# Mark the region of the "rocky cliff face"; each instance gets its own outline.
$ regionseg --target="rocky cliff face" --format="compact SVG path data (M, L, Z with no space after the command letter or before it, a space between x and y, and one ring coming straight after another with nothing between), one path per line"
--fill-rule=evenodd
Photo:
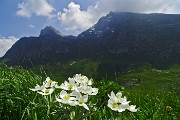
M39 37L26 37L22 38L15 44L12 47L5 55L2 59L9 59L9 62L15 64L25 64L30 61L36 64L40 64L55 61L64 61L73 59L88 58L97 58L97 57L105 59L108 58L115 59L119 59L127 63L151 63L156 64L179 63L180 57L180 15L166 14L147 14L125 13L118 13L110 12L109 14L103 17L93 26L87 30L78 35L78 37L70 36L63 36L60 32L49 26L42 30Z

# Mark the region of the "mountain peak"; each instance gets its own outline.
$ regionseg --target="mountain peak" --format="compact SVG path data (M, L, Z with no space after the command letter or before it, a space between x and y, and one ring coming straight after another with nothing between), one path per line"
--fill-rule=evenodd
M47 36L52 36L56 35L63 36L60 32L53 27L51 26L47 26L43 29L42 29L40 34L39 37L49 35Z

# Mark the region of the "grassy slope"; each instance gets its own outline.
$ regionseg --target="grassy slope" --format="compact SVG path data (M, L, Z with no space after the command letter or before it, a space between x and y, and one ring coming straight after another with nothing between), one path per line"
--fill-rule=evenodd
M145 89L149 90L158 89L163 89L180 91L180 80L180 67L179 65L175 65L170 67L163 70L159 70L152 67L151 65L147 64L141 66L137 66L133 65L127 67L122 71L124 72L116 72L116 70L107 70L111 68L108 68L104 69L103 73L99 72L98 68L101 63L97 60L92 60L86 59L84 60L74 61L64 64L58 63L48 64L44 66L39 66L33 69L31 69L41 76L49 76L54 79L55 79L60 82L61 81L63 81L69 77L80 73L87 76L92 78L97 81L104 79L108 79L112 81L116 81L122 85L127 86L136 86L135 88Z
M63 81L69 77L74 75L77 74L81 74L94 78L95 75L96 77L97 66L98 68L99 62L100 61L94 61L86 59L82 60L76 61L73 61L69 62L64 64L65 63L53 63L41 66L37 66L31 69L31 70L36 71L34 72L42 76L46 76L47 75L54 79L55 79L60 82Z
M112 90L116 92L122 89L116 82L105 80L95 82L95 86L99 88L99 94L91 100L96 103L96 105L99 109L96 110L88 119L114 119L118 116L118 119L124 119L131 120L138 119L142 120L147 119L160 120L158 119L167 120L171 120L169 119L178 120L180 117L179 113L180 107L180 95L179 91L180 79L180 66L174 66L165 70L158 70L152 69L152 67L148 65L138 67L129 67L126 74L115 74L116 76L115 81L117 80L120 84L131 84L131 86L128 86L123 92L131 102L131 104L136 104L140 111L136 113L131 113L127 111L123 113L112 112L107 106L108 95ZM51 111L56 113L52 115L47 115L46 112L47 107L43 97L38 94L35 100L36 93L30 91L29 88L34 87L36 83L39 83L43 81L41 77L38 76L33 73L28 71L21 68L13 69L7 67L3 65L0 65L0 91L1 89L0 98L0 119L4 120L9 119L36 119L54 119L54 116L63 114L61 113L60 109L55 102L51 110ZM64 65L62 70L62 64L59 69L52 67L43 68L41 75L45 76L44 70L47 70L47 75L53 76L55 81L60 81L68 78L65 76L71 77L76 73L81 73L91 77L91 75L96 74L93 70L97 68L98 62L94 62L87 60L81 61L72 65L68 64ZM171 106L173 110L168 112L166 109L167 106ZM136 80L140 78L140 81Z

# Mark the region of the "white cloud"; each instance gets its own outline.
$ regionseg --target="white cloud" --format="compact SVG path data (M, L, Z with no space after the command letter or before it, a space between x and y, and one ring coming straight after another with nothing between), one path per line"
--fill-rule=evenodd
M26 26L33 29L37 27L36 26L32 24L30 24L28 25Z
M66 30L72 30L85 29L90 26L92 25L92 21L91 20L92 16L87 12L85 11L81 11L80 9L80 5L76 4L73 2L72 2L68 5L68 9L64 9L64 13L58 12L58 19L62 22L63 26L69 26L69 23L71 23L71 27L65 27Z
M26 17L31 17L33 13L34 14L38 16L45 16L50 18L55 16L54 15L53 12L56 10L46 1L48 0L27 0L23 2L19 4L18 3L18 8L19 10L15 13L19 16Z
M76 31L81 32L86 29L90 27L96 23L100 17L101 17L107 14L111 11L118 12L129 12L148 13L180 13L180 1L178 0L155 0L157 1L149 0L98 0L94 6L90 5L87 9L88 10L81 10L80 5L76 4L73 2L70 3L67 8L64 9L63 12L58 12L58 14L57 15L61 25L67 32L73 32L71 31L78 32Z
M4 37L0 36L0 57L2 57L12 46L12 45L19 39L13 36L5 37Z
M16 13L17 15L25 17L31 17L32 14L30 10L29 9L29 5L28 4L23 2L24 3L19 4L18 7L19 9Z

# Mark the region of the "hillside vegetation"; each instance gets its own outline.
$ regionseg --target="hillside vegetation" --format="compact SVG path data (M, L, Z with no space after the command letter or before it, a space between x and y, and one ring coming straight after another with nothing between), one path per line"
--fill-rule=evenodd
M61 72L59 73L61 77L56 77L59 71L51 72L51 75L48 71L40 70L43 72L42 77L29 70L26 70L20 67L12 68L2 64L0 66L0 117L1 120L54 120L73 119L80 120L84 119L93 120L112 120L116 119L121 120L137 120L135 119L143 120L147 119L152 120L178 120L180 117L179 111L180 109L180 95L179 90L180 80L180 66L174 66L165 70L160 70L154 69L150 66L146 65L139 67L134 67L128 68L127 72L122 74L114 73L115 77L109 80L107 75L104 79L94 80L93 86L99 89L98 94L89 98L88 104L90 111L77 106L73 107L66 105L60 104L57 102L53 101L54 97L60 92L57 89L52 95L52 101L49 102L48 97L45 97L30 90L30 88L34 88L37 84L42 84L46 77L50 76L54 81L58 81L59 84L68 79L63 74L68 73L73 77L74 73L80 73L82 68L78 65L74 68L70 66L65 67L65 73ZM127 97L131 104L135 105L138 110L137 112L131 112L127 110L123 112L119 112L113 111L107 106L108 102L108 95L112 91L117 92L121 91L123 95ZM89 62L85 67L83 71L88 77L88 78L92 77L90 73L88 74L89 70L95 69L91 66L96 66L96 63ZM72 114L77 118L71 118ZM76 66L76 62L72 65ZM80 114L74 114L78 112Z

